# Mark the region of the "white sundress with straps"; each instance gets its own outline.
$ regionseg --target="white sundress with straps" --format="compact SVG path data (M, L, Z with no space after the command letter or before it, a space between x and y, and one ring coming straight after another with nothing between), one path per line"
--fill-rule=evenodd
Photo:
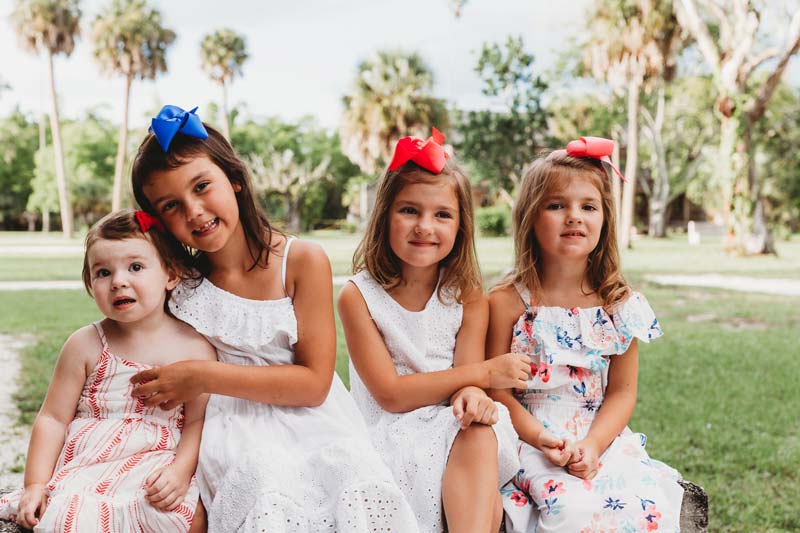
M203 502L209 512L209 532L247 531L292 532L356 532L379 531L416 532L417 528L413 514L387 468L371 445L364 421L340 378L335 373L327 399L318 407L293 407L269 404L228 396L212 395L207 407L197 475ZM173 293L169 308L177 317L193 326L216 347L220 361L236 365L265 366L293 364L298 327L292 299L288 296L273 300L256 300L244 298L224 290L204 279L195 289L190 282L181 284ZM281 276L285 294L286 264L293 238L288 238L283 252Z

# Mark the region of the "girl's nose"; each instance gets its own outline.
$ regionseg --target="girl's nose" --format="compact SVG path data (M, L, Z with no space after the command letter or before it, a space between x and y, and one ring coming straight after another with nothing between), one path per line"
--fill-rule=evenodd
M188 204L186 210L186 218L190 221L198 218L203 215L202 203L198 201L193 201Z
M570 208L567 213L567 224L578 224L582 222L581 212L579 208Z
M117 289L127 287L128 283L127 274L123 272L118 272L113 274L112 281L112 289Z

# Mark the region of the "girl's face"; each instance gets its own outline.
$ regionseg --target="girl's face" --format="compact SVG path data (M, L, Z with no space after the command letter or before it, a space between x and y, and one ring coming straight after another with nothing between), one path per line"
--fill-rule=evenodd
M598 244L604 221L601 193L587 176L579 174L564 177L564 187L560 190L550 191L545 197L534 225L534 231L545 258L587 258Z
M145 238L131 238L122 240L112 240L100 239L91 246L87 253L87 260L91 274L90 283L92 293L99 309L107 317L119 322L135 322L149 316L155 311L162 311L167 291L173 289L179 281L179 277L166 271L154 246Z
M175 169L154 172L149 181L143 188L143 192L166 227L176 238L189 247L206 252L216 252L223 248L239 226L239 210L235 193L241 191L241 186L230 181L223 171L206 156L199 156Z
M453 248L460 224L458 199L452 183L413 183L405 185L396 196L390 208L389 219L389 243L393 251L406 266L425 267L436 265L448 255Z

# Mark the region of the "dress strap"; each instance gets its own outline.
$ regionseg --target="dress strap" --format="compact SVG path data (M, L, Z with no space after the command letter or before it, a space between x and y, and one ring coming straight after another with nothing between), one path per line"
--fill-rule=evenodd
M531 298L530 291L523 284L519 282L515 282L514 286L524 304L526 309L530 309L530 304Z
M282 284L284 292L288 297L288 293L286 289L286 270L289 251L292 243L296 238L292 236L287 239L284 249L283 254L281 272Z
M97 321L92 323L95 328L101 341L102 345L104 351L108 351L108 346L107 339L101 324L101 321Z

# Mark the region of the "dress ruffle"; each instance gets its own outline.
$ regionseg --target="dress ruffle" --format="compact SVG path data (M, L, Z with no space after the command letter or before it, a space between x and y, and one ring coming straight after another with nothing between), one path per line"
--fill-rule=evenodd
M275 313L264 312L268 305L282 306L291 301L288 297L277 300L252 300L240 297L214 285L205 278L197 287L195 281L183 281L172 293L169 305L172 312L205 336L213 343L223 343L228 346L235 346L244 353L258 353L272 345L275 335L288 335L289 344L294 345L297 341L297 323L294 313L281 312ZM220 305L220 296L225 298L224 312ZM265 335L265 331L274 335Z
M550 380L549 367L568 366L595 371L608 367L608 356L625 353L635 338L648 342L663 335L661 328L650 305L642 293L634 292L626 301L616 307L610 315L602 306L583 308L568 308L543 306L529 308L519 319L514 330L516 335L524 335L537 341L530 344L529 354L534 362L532 366L532 377L529 381L529 388L546 389Z

